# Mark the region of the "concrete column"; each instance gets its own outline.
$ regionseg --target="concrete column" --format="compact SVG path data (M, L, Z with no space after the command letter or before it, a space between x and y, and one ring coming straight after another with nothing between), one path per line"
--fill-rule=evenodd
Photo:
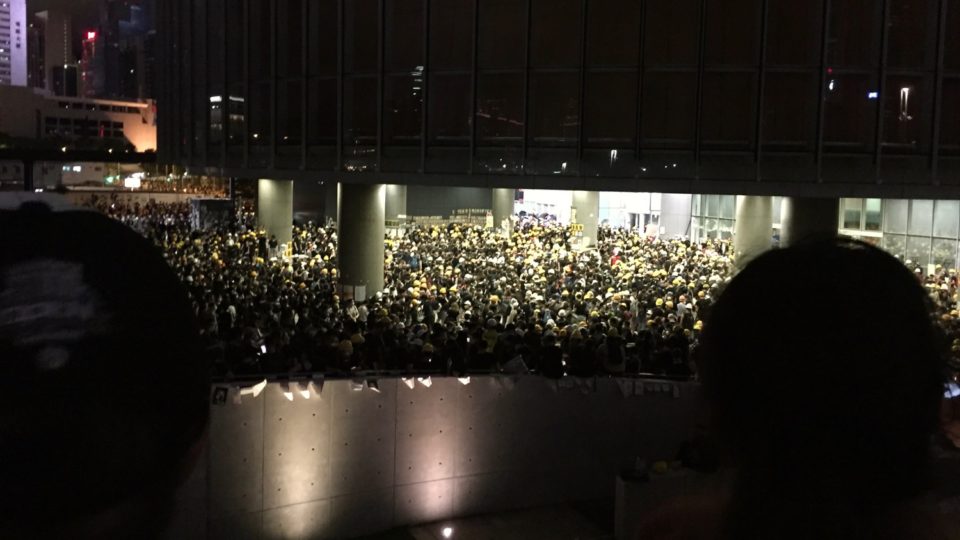
M736 259L736 266L742 270L752 259L771 248L772 240L772 196L737 196L736 205L736 218L734 236L734 248Z
M692 195L688 194L683 194L663 193L661 196L661 202L660 225L663 231L663 236L670 238L678 236L686 237L690 234L692 210Z
M385 191L384 184L348 184L340 183L338 193L338 259L340 270L340 283L348 291L352 288L363 287L363 298L369 298L377 292L383 291L384 281ZM355 294L355 298L361 297L358 289Z
M786 247L808 240L833 238L837 236L839 221L839 200L832 198L812 198L784 197L781 206L781 246Z
M494 228L501 229L508 232L511 225L509 221L505 223L505 220L509 220L514 213L515 190L511 188L494 188L492 199L492 211L494 224Z
M407 185L386 185L385 206L385 219L388 221L398 221L404 219L407 214ZM404 215L404 218L399 217Z
M266 231L268 236L272 235L276 237L279 243L290 243L292 239L293 209L293 181L285 180L259 179L257 186L257 221L258 227Z
M595 191L573 191L571 202L571 223L583 224L583 248L591 247L597 244L599 209L599 192Z

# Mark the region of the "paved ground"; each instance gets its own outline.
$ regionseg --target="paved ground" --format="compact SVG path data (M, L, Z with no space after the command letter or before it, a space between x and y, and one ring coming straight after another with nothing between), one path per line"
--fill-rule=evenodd
M452 529L451 540L613 540L613 500L604 500L592 502L545 507L455 519L437 523L390 531L386 533L365 537L366 540L445 540L443 530L448 527Z

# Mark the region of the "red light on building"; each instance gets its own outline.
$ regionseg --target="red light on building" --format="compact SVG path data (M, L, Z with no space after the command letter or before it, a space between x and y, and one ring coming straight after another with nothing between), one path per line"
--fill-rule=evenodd
M86 38L91 41L96 39L97 35L96 31L87 31L86 34Z

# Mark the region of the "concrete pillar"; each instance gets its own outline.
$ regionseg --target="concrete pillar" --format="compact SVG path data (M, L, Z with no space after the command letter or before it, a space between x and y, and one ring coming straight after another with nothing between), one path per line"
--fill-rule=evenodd
M385 185L348 184L340 183L338 193L338 258L340 273L340 282L347 292L355 290L354 299L368 299L377 292L382 291L384 284L385 190Z
M571 223L574 223L583 225L583 248L591 247L597 244L599 209L599 192L595 191L573 191L571 202Z
M388 221L397 221L404 220L407 214L407 185L386 185L385 206L385 219ZM402 219L400 216L404 216Z
M515 190L511 188L494 188L492 199L492 211L494 224L494 228L501 229L507 232L511 226L509 221L505 222L505 220L509 220L514 213Z
M736 205L736 218L734 236L734 248L736 259L736 266L742 270L752 259L771 248L772 240L772 196L737 196Z
M839 200L832 198L812 198L784 197L781 206L781 246L786 247L799 243L805 240L833 238L837 236L839 221Z
M258 227L266 231L268 236L272 235L276 237L279 243L290 243L292 239L293 209L293 181L287 180L259 179L257 186L257 221Z
M661 199L660 228L661 226L663 236L670 238L678 236L686 237L690 234L692 210L692 195L688 194L684 194L662 193Z

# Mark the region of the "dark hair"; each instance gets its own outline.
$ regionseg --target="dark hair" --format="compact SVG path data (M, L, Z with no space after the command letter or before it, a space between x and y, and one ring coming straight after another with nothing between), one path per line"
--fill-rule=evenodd
M705 327L699 356L704 390L715 430L738 468L740 483L759 482L802 504L837 498L864 509L912 497L926 487L930 435L936 430L945 372L942 342L930 318L930 301L916 278L892 256L863 242L831 239L768 252L753 261L731 281L715 305Z

